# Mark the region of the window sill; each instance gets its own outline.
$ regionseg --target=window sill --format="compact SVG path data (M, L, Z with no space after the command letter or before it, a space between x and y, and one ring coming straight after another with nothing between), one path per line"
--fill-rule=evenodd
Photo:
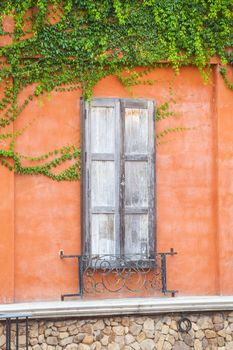
M121 315L146 314L154 314L182 312L222 311L233 310L233 296L200 296L194 297L183 297L169 298L165 297L159 298L131 298L113 299L93 300L61 301L34 302L26 303L0 304L0 313L29 313L32 318L59 318L64 317L68 318L73 317L83 317Z

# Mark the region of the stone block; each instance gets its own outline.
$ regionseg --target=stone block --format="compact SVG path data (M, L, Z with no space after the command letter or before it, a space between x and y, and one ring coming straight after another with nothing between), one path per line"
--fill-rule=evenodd
M78 350L79 345L77 344L71 343L73 344L68 344L65 349L66 350Z
M202 330L198 330L195 335L196 338L200 340L202 340L203 339L205 335L203 331Z
M158 350L162 350L163 349L163 345L165 340L165 336L163 335L162 334L159 338L159 339L156 345L156 349Z
M142 326L135 323L134 323L130 325L129 329L130 333L136 336L139 335L142 329Z
M48 345L50 345L54 346L58 345L58 341L57 337L52 336L48 336L50 337L47 337L46 341Z
M162 326L161 333L165 335L167 335L169 331L169 326L165 324L165 325Z
M203 349L202 344L202 343L199 339L195 339L194 342L194 350L202 350Z
M140 344L141 349L144 350L153 350L155 349L155 345L154 341L150 339L145 339L147 340L143 340Z
M102 346L100 342L97 341L95 342L91 345L91 350L101 350L102 348Z
M232 341L228 343L226 343L226 350L233 350L233 342Z
M83 325L81 330L82 330L83 333L92 334L93 334L93 326L89 324L84 324L86 325Z
M147 330L154 331L155 327L154 322L154 320L150 318L147 318L144 323L143 326L144 329Z
M85 333L80 333L74 337L73 342L76 343L81 343L83 340L85 336Z
M140 345L136 342L133 343L129 345L135 350L141 350L141 349Z
M112 328L109 326L108 326L104 328L103 331L104 334L109 335L112 333Z
M218 337L217 339L218 345L219 347L223 347L225 345L225 341L223 337Z
M213 329L213 324L212 319L208 316L203 316L205 317L200 317L198 321L197 322L197 326L201 329L203 330L208 329Z
M135 339L131 334L127 334L126 336L125 334L125 344L128 345L134 342L135 340Z
M222 337L225 337L226 335L226 330L224 329L219 331L218 330L217 334Z
M123 317L121 323L123 326L129 327L130 324L129 319L128 317Z
M124 335L124 327L120 325L121 326L114 326L112 329L115 334L120 336L123 335Z
M94 323L93 328L93 330L103 330L105 327L104 321L100 319L98 321Z
M32 346L36 345L37 343L38 345L38 338L30 338L29 340L29 344Z
M59 345L63 347L69 344L73 343L73 341L74 337L67 337L69 338L62 339L59 341Z
M224 319L222 314L215 314L213 317L213 323L219 324L217 323L223 323Z
M175 337L169 334L166 336L166 341L167 341L172 345L176 344L175 343Z
M223 329L224 329L224 323L215 323L214 326L214 330L217 332Z
M1 335L0 338L0 347L1 347L6 343L6 339L5 335Z
M86 344L92 344L94 340L93 336L91 335L86 335L83 340L83 343Z
M173 349L174 350L190 350L190 347L187 345L182 341L177 341L174 346Z
M38 343L41 344L45 343L45 339L44 334L42 334L38 336Z
M112 343L108 345L108 350L120 350L120 345L116 343Z
M61 339L68 338L69 337L69 333L67 332L61 332L58 334L58 338Z
M78 349L79 350L90 350L90 346L89 346L85 344L79 344Z
M144 332L140 332L140 333L136 338L138 343L140 343L144 340L145 340L146 337Z
M104 335L105 336L101 339L101 343L103 346L107 346L109 342L109 336Z
M207 339L214 338L216 337L216 332L212 330L207 330L209 329L205 330L205 335Z
M35 350L41 350L41 346L37 344L33 346L32 349Z

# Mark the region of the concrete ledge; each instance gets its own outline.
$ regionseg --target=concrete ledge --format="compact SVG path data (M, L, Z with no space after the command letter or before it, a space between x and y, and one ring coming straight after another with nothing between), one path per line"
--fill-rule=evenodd
M118 315L147 314L155 314L181 312L226 311L233 310L233 296L197 296L199 297L151 298L140 298L110 299L66 301L36 302L24 303L4 304L0 304L0 313L30 313L32 318L56 318L67 317L65 318L76 317L105 316Z

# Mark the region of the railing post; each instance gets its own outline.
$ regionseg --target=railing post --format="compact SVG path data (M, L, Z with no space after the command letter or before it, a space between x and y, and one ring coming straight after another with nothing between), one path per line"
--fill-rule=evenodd
M78 274L79 288L79 292L81 297L83 297L84 285L83 267L83 258L84 257L80 256L78 258Z
M26 337L26 350L28 350L28 317L26 317L26 323L25 327Z
M16 350L18 349L19 345L19 328L18 317L16 317Z
M162 291L165 295L167 288L166 273L166 255L163 253L161 253L161 262L162 278Z
M6 318L6 350L11 350L11 318Z

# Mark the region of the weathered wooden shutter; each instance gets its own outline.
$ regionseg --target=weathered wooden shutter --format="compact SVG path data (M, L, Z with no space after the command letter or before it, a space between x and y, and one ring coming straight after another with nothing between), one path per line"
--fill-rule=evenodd
M84 136L83 194L84 198L84 234L85 240L84 253L89 254L139 254L148 255L154 252L154 238L155 234L154 225L155 212L154 197L154 189L155 185L154 176L154 135L155 131L154 120L154 103L150 101L121 99L108 99L96 98L85 105Z
M154 176L155 168L155 144L154 105L153 101L131 100L121 100L121 117L122 139L121 168L121 227L122 235L121 239L122 253L127 254L137 254L145 256L151 255L155 250L154 242L155 233L155 229L154 225L155 221L155 180Z
M119 127L119 100L111 99L93 99L90 104L86 104L85 123L85 151L84 188L85 211L84 215L85 225L85 253L94 254L119 254L117 242L119 234L119 180L118 182L119 158L118 147L119 137L118 133Z

